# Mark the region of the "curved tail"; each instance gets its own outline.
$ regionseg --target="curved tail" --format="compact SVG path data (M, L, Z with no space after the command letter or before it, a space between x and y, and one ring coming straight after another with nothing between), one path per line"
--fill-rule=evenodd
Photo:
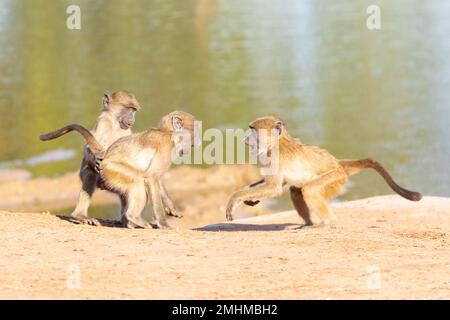
M75 124L71 124L57 130L44 134L39 137L41 141L46 141L54 139L59 137L67 133L72 131L76 131L80 133L84 138L89 148L95 156L102 156L105 151L104 149L98 142L89 130L80 125Z
M351 160L340 160L339 162L349 176L354 174L365 168L371 168L377 171L384 179L391 188L391 189L397 193L401 196L409 200L414 201L418 201L422 199L422 195L420 193L412 191L405 189L398 185L380 163L372 159L368 158L369 159Z

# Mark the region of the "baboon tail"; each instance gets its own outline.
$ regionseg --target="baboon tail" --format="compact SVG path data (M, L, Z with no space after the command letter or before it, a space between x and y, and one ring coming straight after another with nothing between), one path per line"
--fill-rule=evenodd
M80 125L74 124L69 125L57 130L44 134L40 135L40 141L46 141L51 140L59 137L67 133L72 131L76 131L80 133L84 138L89 148L95 156L100 156L104 154L104 149L98 142L89 130Z
M377 171L384 179L391 188L391 189L397 193L401 196L409 200L413 201L417 201L421 200L422 196L420 193L408 190L403 188L396 183L388 172L384 168L381 164L376 161L372 159L368 158L369 159L351 160L340 160L339 162L349 176L359 172L362 169L367 168L371 168Z

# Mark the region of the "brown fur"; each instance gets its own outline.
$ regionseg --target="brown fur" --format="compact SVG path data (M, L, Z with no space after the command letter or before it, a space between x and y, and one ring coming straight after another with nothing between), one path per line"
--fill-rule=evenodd
M399 186L379 163L371 159L353 160L338 160L327 151L318 147L304 144L300 141L290 136L280 119L273 117L262 117L249 124L252 132L246 139L246 143L257 150L259 154L272 155L278 151L278 165L275 174L263 175L264 179L237 191L232 195L227 207L227 219L232 221L232 212L236 206L243 202L249 205L255 205L262 199L272 198L281 194L284 185L289 186L291 199L295 208L308 226L314 224L312 217L317 217L325 224L336 220L328 201L339 193L347 182L349 176L365 168L372 168L381 174L390 187L401 196L413 201L419 201L421 197L420 193L407 190ZM268 162L261 167L269 168L276 160L272 159ZM270 132L274 132L278 135L272 136Z

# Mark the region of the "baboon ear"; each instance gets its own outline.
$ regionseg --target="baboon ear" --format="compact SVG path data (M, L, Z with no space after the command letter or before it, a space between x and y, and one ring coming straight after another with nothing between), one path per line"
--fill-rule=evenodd
M108 108L111 98L109 95L110 94L104 93L102 103L103 101L103 106L106 110Z
M172 119L172 126L175 132L176 131L182 131L183 129L183 122L181 118L177 116L173 116Z
M275 128L278 132L279 135L281 135L283 126L283 122L281 121L277 121L275 124Z

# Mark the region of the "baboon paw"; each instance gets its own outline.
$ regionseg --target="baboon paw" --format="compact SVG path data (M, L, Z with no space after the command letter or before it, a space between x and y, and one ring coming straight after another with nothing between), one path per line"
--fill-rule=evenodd
M135 223L131 222L127 222L125 226L126 228L131 229L144 229L145 227Z
M322 221L323 222L317 223L315 223L309 226L312 228L321 228L326 226L327 225L326 223Z
M101 226L101 224L97 219L93 218L90 218L86 219L84 223L85 223L89 225L96 226Z
M181 212L178 212L170 214L172 216L178 218L183 218L183 214Z
M134 229L139 227L135 224L130 222L126 222L124 225L124 227L128 228L129 229Z
M260 201L258 200L245 200L244 203L245 204L249 206L254 206L260 203Z
M167 209L165 210L167 215L172 216L178 218L182 218L183 216L183 214L176 209L165 208Z
M101 174L101 163L103 159L104 158L96 157L95 160L94 170L97 174Z
M101 226L101 224L97 219L93 218L86 217L82 216L74 216L69 220L77 224L85 224L95 226Z
M152 225L149 223L145 221L134 221L128 220L127 222L126 220L125 227L126 227L130 229L142 228L143 229L148 229L152 228Z
M314 224L310 223L303 223L305 224L301 224L298 228L299 229L307 229L314 228L315 226Z
M226 217L227 221L232 221L233 219L232 213L234 208L236 207L236 201L232 199L231 199L228 204L226 208Z

